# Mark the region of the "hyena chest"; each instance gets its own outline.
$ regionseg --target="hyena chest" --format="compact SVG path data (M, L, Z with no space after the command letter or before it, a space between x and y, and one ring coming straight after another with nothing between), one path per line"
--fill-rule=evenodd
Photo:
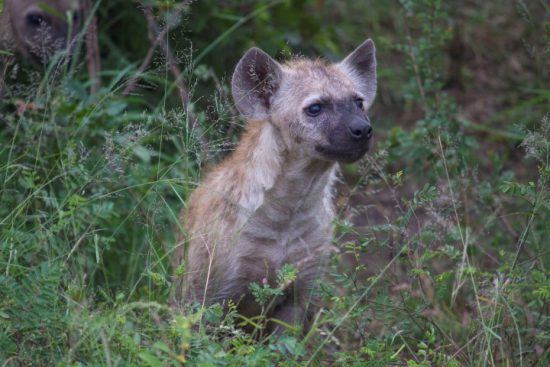
M251 216L247 220L240 237L241 242L246 250L241 253L241 258L248 278L260 280L267 279L273 284L279 270L286 264L295 266L300 274L300 267L307 267L307 263L318 261L320 250L330 245L332 232L331 219L331 213L326 210L320 202L310 206L301 206L298 211L291 209L288 201L273 200L267 205L263 205Z

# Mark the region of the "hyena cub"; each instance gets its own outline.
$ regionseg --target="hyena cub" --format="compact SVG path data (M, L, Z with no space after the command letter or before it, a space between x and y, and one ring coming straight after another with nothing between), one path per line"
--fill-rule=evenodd
M2 12L0 14L0 52L0 74L0 101L4 96L6 89L5 78L10 72L10 66L14 65L15 58L13 53L38 65L47 64L56 53L66 49L70 50L73 46L75 37L81 26L80 15L81 11L80 0L4 0ZM0 0L0 9L2 1Z
M193 300L205 304L233 301L242 315L249 317L261 315L290 324L303 324L306 328L315 305L313 288L321 277L332 247L332 222L334 218L331 193L338 162L352 162L361 158L368 150L373 132L367 113L376 94L376 64L374 44L369 38L340 63L332 64L319 60L296 59L280 64L258 48L251 48L238 63L232 79L232 92L237 108L247 121L246 130L233 154L209 173L190 198L181 220L186 232L175 249L174 268L185 261L185 274L176 276L175 302L180 305ZM249 285L254 282L276 286L278 273L285 264L293 265L297 271L296 279L284 289L284 295L272 300L269 310L262 310L250 292Z
M56 52L63 50L71 44L81 25L81 0L5 0L3 10L0 16L0 48L17 53L26 58L41 64L47 63Z

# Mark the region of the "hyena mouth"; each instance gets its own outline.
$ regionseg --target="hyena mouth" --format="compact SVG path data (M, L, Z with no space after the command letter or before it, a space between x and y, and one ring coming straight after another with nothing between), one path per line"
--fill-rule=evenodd
M317 145L314 149L323 156L326 160L336 161L346 163L352 163L360 159L368 152L369 148L369 144L365 144L364 146L358 147L349 148L343 147L337 147L329 146L329 147Z

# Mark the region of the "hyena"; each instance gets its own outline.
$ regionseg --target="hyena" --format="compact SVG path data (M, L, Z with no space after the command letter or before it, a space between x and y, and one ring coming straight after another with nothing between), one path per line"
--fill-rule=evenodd
M332 245L333 223L332 193L338 162L355 162L368 151L373 132L367 113L377 93L375 45L369 38L342 61L336 64L299 58L280 64L258 48L252 48L239 61L232 79L232 93L237 109L247 121L246 129L235 151L222 163L213 169L191 195L181 217L185 232L180 238L173 259L175 268L185 262L185 274L176 276L174 301L179 305L196 300L204 305L232 300L242 316L251 317L259 314L291 324L307 326L315 309L314 287L322 277L327 258L335 250ZM284 294L272 301L270 310L262 310L250 292L249 285L254 282L276 286L278 273L284 264L292 265L298 271L295 280L284 289Z
M4 0L4 8L0 17L0 48L17 53L26 58L41 64L48 62L52 55L61 50L66 48L78 31L81 24L81 5L79 0Z

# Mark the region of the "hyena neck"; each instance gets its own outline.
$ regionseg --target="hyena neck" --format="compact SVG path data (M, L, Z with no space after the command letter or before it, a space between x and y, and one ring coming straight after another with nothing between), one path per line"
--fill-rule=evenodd
M238 171L242 172L243 183L239 203L242 208L251 213L271 202L279 206L286 206L280 210L290 212L304 208L311 208L317 205L327 205L330 200L330 192L334 179L335 163L318 160L306 156L301 152L289 146L284 140L279 130L269 122L263 121L259 122L251 121L246 132L241 141L235 155Z

